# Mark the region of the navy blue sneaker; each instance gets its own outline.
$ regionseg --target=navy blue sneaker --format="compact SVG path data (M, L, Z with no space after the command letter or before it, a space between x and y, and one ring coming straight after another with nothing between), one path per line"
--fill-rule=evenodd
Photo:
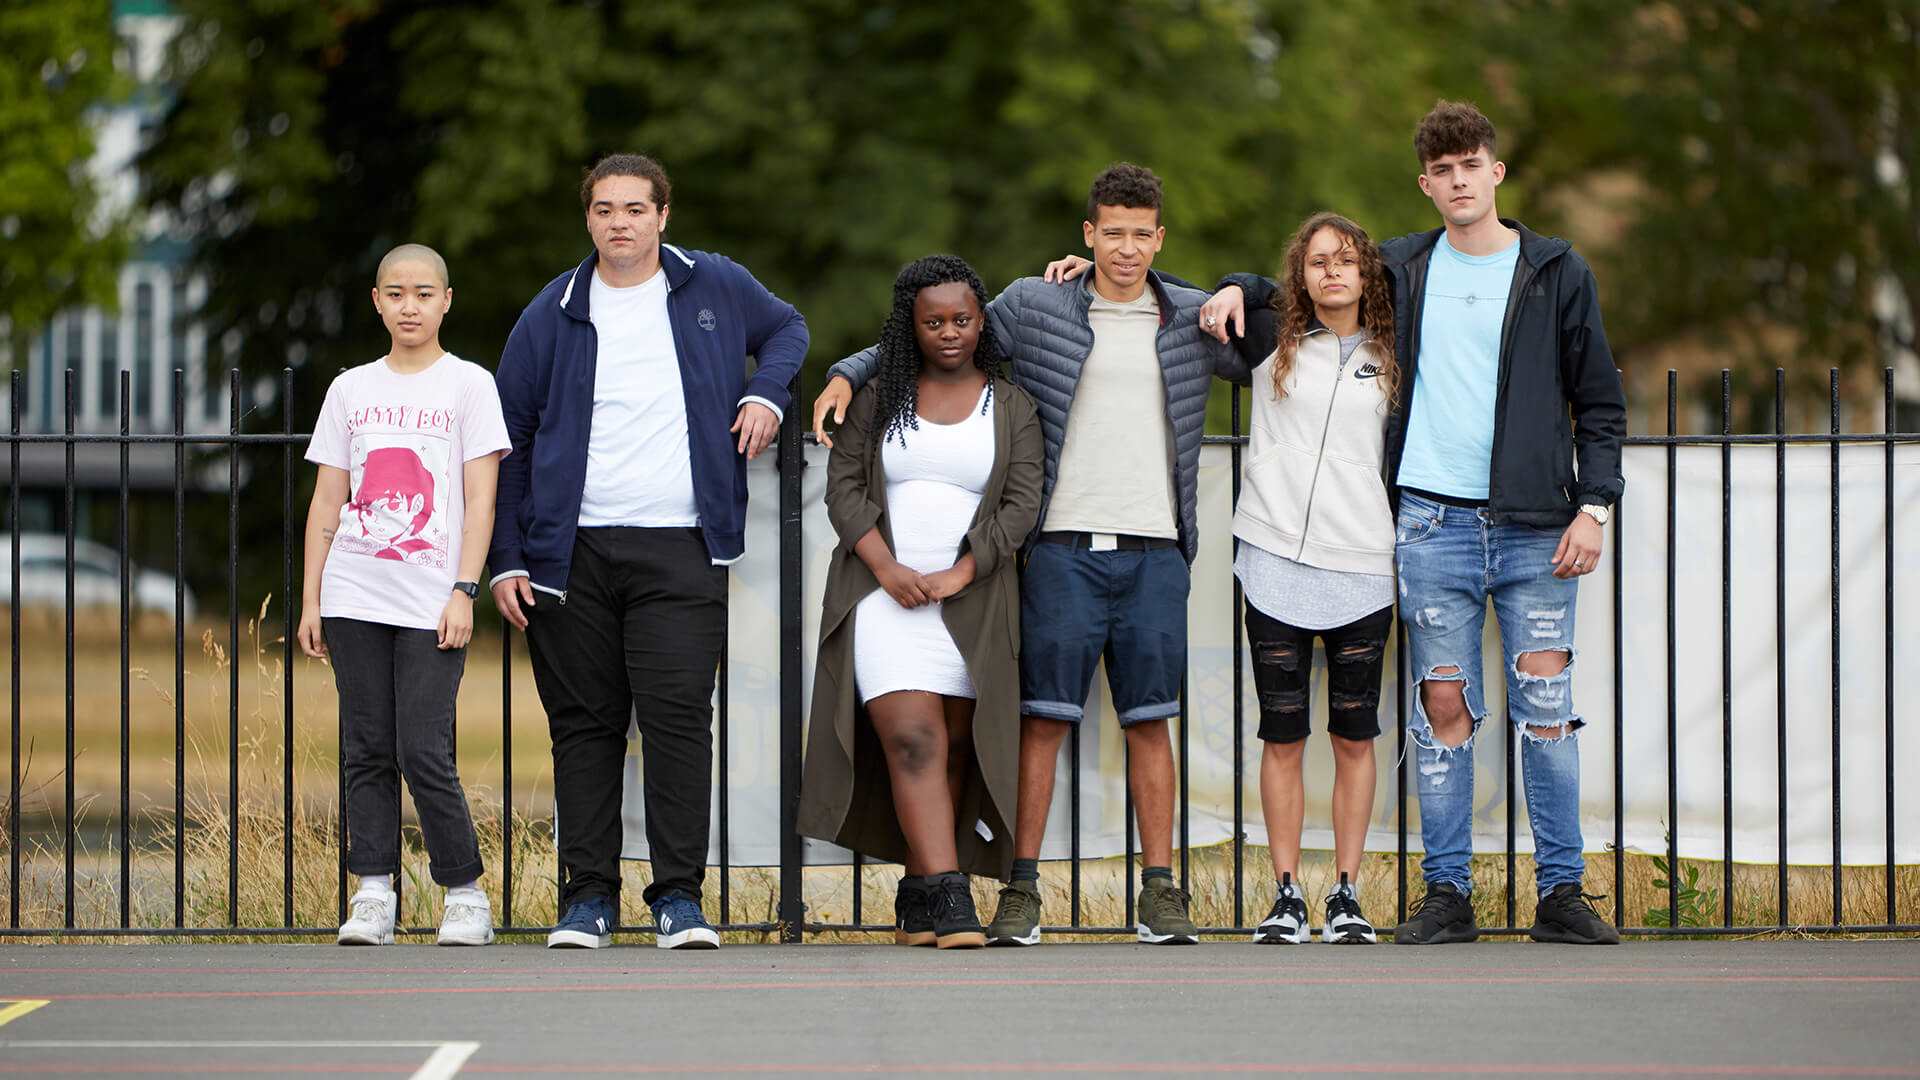
M613 927L617 920L615 909L607 897L589 897L569 905L563 917L550 933L547 942L548 948L603 948L611 944Z
M656 946L663 949L717 949L720 944L719 935L705 918L698 904L682 895L676 893L663 896L651 905L657 929Z

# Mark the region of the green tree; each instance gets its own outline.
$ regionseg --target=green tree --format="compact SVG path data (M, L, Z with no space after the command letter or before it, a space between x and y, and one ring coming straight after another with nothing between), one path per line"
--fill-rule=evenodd
M0 325L14 358L23 357L34 335L62 308L82 303L113 304L117 271L127 249L124 216L108 205L87 166L96 146L89 111L113 98L122 87L113 69L114 42L107 3L72 0L31 0L0 6L0 54L8 57L0 72L0 228Z

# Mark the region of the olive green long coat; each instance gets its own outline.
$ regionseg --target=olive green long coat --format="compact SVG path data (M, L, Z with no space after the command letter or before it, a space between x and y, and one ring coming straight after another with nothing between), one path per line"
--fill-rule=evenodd
M966 664L978 696L973 725L974 761L955 817L960 870L1004 879L1010 874L1019 753L1019 634L1018 551L1037 521L1042 491L1043 437L1035 405L1025 392L1001 378L993 386L995 463L958 557L971 551L978 568L974 582L942 603L942 618ZM833 554L825 590L799 815L799 831L884 861L905 862L908 848L896 815L886 762L855 688L854 623L856 605L880 585L852 546L875 526L892 549L873 385L855 395L830 455L826 504L839 541ZM974 828L982 820L994 836L989 842Z

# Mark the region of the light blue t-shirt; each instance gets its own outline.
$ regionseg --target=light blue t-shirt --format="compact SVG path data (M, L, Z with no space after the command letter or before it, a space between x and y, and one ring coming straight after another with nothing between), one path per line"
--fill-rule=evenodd
M1466 499L1487 500L1496 404L1501 330L1519 256L1519 242L1488 256L1467 256L1451 246L1443 232L1429 263L1420 333L1419 355L1407 433L1396 484Z

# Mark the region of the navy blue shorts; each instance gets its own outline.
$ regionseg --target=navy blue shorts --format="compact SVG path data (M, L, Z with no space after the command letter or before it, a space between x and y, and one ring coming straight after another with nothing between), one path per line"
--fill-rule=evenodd
M1186 619L1190 572L1179 548L1098 551L1045 542L1034 543L1021 576L1021 682L1022 714L1074 723L1082 718L1095 669L1104 656L1113 704L1123 726L1177 716L1187 651Z

